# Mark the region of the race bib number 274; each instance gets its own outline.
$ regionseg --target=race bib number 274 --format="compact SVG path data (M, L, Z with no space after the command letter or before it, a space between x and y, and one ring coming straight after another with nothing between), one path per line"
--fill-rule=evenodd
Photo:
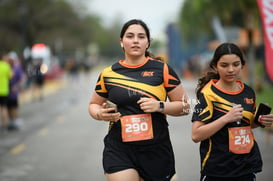
M249 153L251 150L254 144L254 138L250 126L245 126L247 127L237 127L229 128L229 148L230 152L237 154L242 154Z

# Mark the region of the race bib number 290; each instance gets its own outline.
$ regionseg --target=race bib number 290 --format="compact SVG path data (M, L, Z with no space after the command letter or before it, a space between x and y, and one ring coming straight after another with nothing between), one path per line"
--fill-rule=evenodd
M124 142L139 141L143 140L152 139L153 137L153 132L152 123L151 114L137 114L139 115L134 115L124 116L121 118L122 136L123 143Z

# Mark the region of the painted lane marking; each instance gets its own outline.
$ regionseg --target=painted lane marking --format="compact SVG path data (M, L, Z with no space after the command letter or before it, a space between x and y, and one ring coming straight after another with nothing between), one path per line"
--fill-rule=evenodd
M12 148L10 152L12 152L10 153L14 155L18 155L18 154L25 150L26 146L24 144L20 144Z
M64 116L58 116L56 120L56 122L60 124L64 123Z
M43 128L39 130L38 133L39 136L46 136L48 133L48 129L44 128Z

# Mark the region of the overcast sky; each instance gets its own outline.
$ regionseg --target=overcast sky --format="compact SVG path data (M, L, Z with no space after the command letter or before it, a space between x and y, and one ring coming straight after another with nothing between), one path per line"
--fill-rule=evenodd
M124 22L130 19L136 18L137 19L142 19L149 27L151 32L151 36L154 37L158 36L166 30L166 25L171 22L175 22L184 0L89 0L88 6L90 11L94 12L102 17L103 21L105 25L109 25L112 21L118 17Z

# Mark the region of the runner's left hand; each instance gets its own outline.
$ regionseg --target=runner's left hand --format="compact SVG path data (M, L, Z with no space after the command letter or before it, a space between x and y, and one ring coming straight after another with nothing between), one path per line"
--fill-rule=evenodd
M140 108L141 109L145 112L148 113L155 112L159 110L159 101L156 100L151 98L147 98L143 97L144 98L140 98L137 103L139 104Z
M273 114L269 114L267 115L262 115L260 116L258 121L263 125L267 127L272 127L273 121Z

